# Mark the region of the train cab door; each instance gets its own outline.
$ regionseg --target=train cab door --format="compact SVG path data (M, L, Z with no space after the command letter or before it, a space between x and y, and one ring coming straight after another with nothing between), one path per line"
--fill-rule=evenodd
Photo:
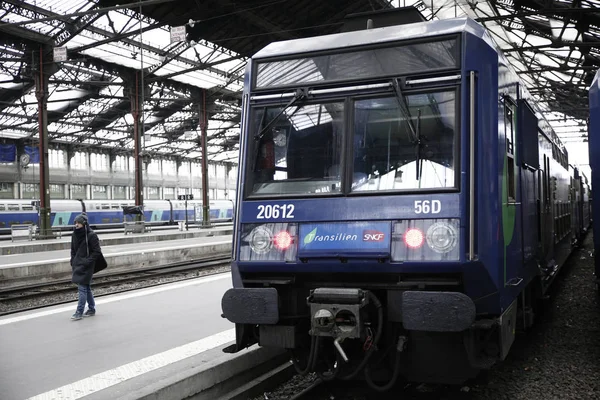
M504 278L505 286L517 287L523 282L524 272L523 258L524 238L522 214L523 210L522 175L522 167L521 163L522 141L519 137L519 127L517 123L517 104L507 95L504 99L504 122L505 144L504 174L503 185L503 226L505 267L504 272Z
M539 234L541 253L541 257L540 258L544 265L552 259L554 227L552 215L551 195L550 176L550 163L549 158L545 153L543 156L543 169L541 169L540 202L540 210L538 215L539 221Z

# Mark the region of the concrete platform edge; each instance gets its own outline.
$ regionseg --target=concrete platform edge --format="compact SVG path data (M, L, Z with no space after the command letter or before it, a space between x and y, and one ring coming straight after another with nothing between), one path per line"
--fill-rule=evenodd
M222 352L222 348L234 343L232 342L221 347L207 351L192 357L129 380L89 395L82 398L88 400L101 400L105 399L120 400L171 400L192 399L197 400L216 399L244 384L249 380L259 376L274 368L285 361L288 357L283 350L254 346L234 354L227 354ZM255 377L248 378L249 373Z
M183 232L177 231L158 234L136 234L126 235L122 237L103 237L101 232L99 236L101 247L138 243L156 242L218 236L231 235L234 228L220 227L213 228ZM70 237L63 239L56 239L59 241L35 241L18 244L12 244L12 242L5 244L0 242L0 255L26 254L27 253L49 251L66 250L70 249Z
M102 276L110 273L123 272L131 272L141 268L191 260L214 254L227 253L231 251L232 244L228 241L227 243L202 243L182 249L155 251L133 252L104 255L110 267L95 276ZM27 265L9 266L0 268L0 289L7 289L21 286L28 283L42 283L60 280L69 279L72 273L69 258L58 261L38 262Z

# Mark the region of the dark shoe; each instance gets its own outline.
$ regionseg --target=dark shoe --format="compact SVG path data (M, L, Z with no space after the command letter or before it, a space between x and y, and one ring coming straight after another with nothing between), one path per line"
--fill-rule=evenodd
M71 320L78 320L82 319L82 314L76 313L71 316Z
M89 309L82 315L85 317L90 317L95 315L96 311L94 310L89 310Z

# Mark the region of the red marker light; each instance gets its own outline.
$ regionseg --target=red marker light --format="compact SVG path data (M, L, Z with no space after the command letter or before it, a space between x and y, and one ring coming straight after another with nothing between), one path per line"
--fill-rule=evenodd
M282 231L278 233L277 233L274 238L274 243L276 247L280 250L286 250L291 246L292 242L292 238L290 234L286 231Z
M424 241L424 237L423 233L419 230L415 228L410 228L412 229L407 230L404 235L404 240L406 245L411 248L416 248L420 247L423 243Z

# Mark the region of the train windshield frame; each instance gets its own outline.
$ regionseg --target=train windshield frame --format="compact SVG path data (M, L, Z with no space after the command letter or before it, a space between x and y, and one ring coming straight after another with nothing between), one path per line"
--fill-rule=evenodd
M245 198L364 195L386 192L446 192L459 190L459 119L459 84L453 84L438 88L414 89L404 92L391 90L392 85L367 93L351 93L344 96L305 99L284 103L255 103L251 107L248 123L248 139Z
M458 153L458 139L460 135L458 128L458 91L454 89L434 89L434 90L405 93L398 93L394 96L386 95L353 100L353 111L352 180L350 190L354 193L358 192L454 190L458 189L459 166Z
M368 45L357 48L344 48L304 54L300 57L293 55L258 60L253 66L252 88L256 91L312 85L316 86L331 83L354 82L360 79L365 80L396 76L400 70L405 75L418 74L424 71L431 73L461 69L461 40L459 35L452 34L433 38L414 39Z
M252 144L249 148L249 171L248 181L251 188L250 195L270 196L317 194L341 194L341 181L336 171L331 171L332 166L341 164L344 146L345 101L307 102L292 106L280 105L258 106L253 108L249 122Z

